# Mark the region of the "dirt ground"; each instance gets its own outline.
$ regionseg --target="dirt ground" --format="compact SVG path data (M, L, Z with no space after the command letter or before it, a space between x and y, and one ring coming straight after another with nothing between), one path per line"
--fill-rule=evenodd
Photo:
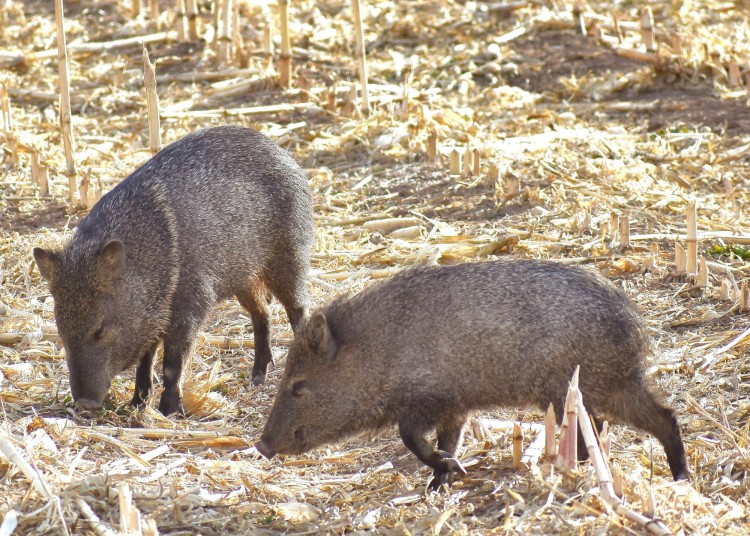
M372 1L363 7L372 112L364 117L352 92L358 85L350 2L300 0L289 7L294 72L291 89L280 88L263 52L263 31L271 19L278 61L277 2L237 1L243 57L221 64L215 51L213 2L200 2L199 31L206 40L179 42L173 32L146 45L156 69L164 144L209 125L234 124L258 128L292 153L308 173L314 198L317 232L310 286L317 305L343 292L354 292L404 266L511 258L553 259L599 270L624 289L642 311L655 341L648 374L678 413L693 478L690 483L672 483L662 447L652 436L614 424L609 462L625 505L659 519L675 534L748 534L748 502L748 362L743 334L749 323L741 293L747 279L750 237L745 210L750 192L750 113L747 86L732 87L728 67L734 57L744 84L750 58L747 4L706 0L651 2L659 47L649 53L637 30L640 2L592 2L583 8L588 35L580 34L570 4L555 2ZM5 529L17 519L16 534L106 534L122 530L121 484L127 484L141 518L163 534L344 534L632 534L647 530L606 509L589 463L569 475L513 468L509 422L542 423L541 413L513 407L477 416L467 431L460 457L469 473L444 494L425 494L429 471L404 447L394 429L361 436L296 457L265 460L253 448L270 408L292 334L280 304L271 304L275 366L261 388L250 385L252 326L248 314L234 301L220 305L203 328L185 387L189 416L164 418L156 410L159 388L143 412L129 409L135 374L123 373L114 383L105 410L82 414L72 405L63 349L56 335L51 297L33 264L32 247L61 245L87 211L80 198L71 206L59 125L57 57L54 18L53 2L7 0L0 8L0 82L8 89L12 125L1 122L0 193L0 436L36 468L43 483L32 484L18 463L0 455L0 511ZM140 44L85 52L76 46L158 34L174 28L174 2L159 2L161 17L152 20L147 7L133 20L127 0L78 0L65 3L78 181L89 180L91 193L106 192L150 157ZM705 288L675 269L675 243L686 247L686 210L692 201L697 205L698 255L706 260L709 274ZM480 154L479 174L450 173L451 152ZM31 179L32 152L49 171L50 193L45 197ZM387 234L379 219L411 218L401 232ZM428 161L429 135L438 136L439 162ZM623 245L616 221L629 218L630 244ZM622 43L613 32L612 15L621 21ZM677 55L671 37L681 36L682 53Z

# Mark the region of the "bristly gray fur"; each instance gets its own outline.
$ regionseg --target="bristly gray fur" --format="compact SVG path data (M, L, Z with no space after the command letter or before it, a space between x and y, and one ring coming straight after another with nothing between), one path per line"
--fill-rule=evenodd
M456 467L455 454L469 411L504 406L535 406L545 411L552 402L560 422L568 383L576 366L580 365L580 386L585 404L593 414L602 413L652 433L663 443L674 478L686 478L688 474L680 433L672 411L659 403L644 379L643 362L652 347L645 325L625 294L600 275L582 268L544 261L516 260L409 269L354 296L342 296L312 313L292 345L278 393L258 447L268 454L301 452L360 431L390 423L397 424L404 442L422 461L434 469L437 484L443 483ZM437 430L438 451L424 439L429 430Z
M150 363L159 340L164 342L165 393L159 408L167 414L180 409L182 371L201 323L216 302L236 296L252 315L258 345L253 376L256 383L263 381L270 354L265 298L268 290L281 300L295 329L310 304L305 281L314 237L311 194L305 174L291 156L262 134L246 128L225 126L200 130L166 147L107 194L91 210L61 252L34 250L39 265L49 261L51 291L55 301L56 321L67 352L74 398L101 403L114 375L139 362L133 403L140 404L151 386ZM114 281L105 280L101 266L102 250L109 241L119 241L125 246L124 272ZM107 346L98 344L91 336L102 324L109 338Z

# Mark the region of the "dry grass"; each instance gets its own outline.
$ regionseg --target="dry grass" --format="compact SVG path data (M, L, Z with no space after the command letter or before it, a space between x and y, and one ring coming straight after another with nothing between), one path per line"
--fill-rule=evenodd
M449 0L371 1L364 12L373 111L360 118L349 87L357 80L349 2L301 0L290 5L295 83L282 92L264 70L261 48L267 1L240 1L241 34L249 54L242 74L218 64L210 44L157 40L147 46L156 66L164 143L200 127L229 123L256 127L290 150L308 171L314 193L318 231L311 285L317 303L343 291L358 289L400 267L422 262L451 263L502 256L550 258L596 266L624 288L645 313L658 348L650 372L679 413L694 478L691 484L671 482L661 446L652 437L615 426L609 465L621 476L624 502L635 510L655 513L674 533L746 534L748 530L748 365L744 342L724 347L747 327L747 313L739 313L737 299L720 300L721 280L746 281L749 266L737 255L709 256L711 246L748 242L745 208L749 195L750 114L746 87L729 87L728 63L733 55L745 76L750 55L747 15L742 4L705 0L652 3L661 46L649 56L627 24L622 45L613 36L611 14L626 22L638 21L637 3L596 3L583 11L599 27L579 36L569 5L534 1L511 10L485 9L498 4ZM85 212L68 206L64 156L58 127L55 56L32 53L55 48L52 2L7 0L0 8L1 80L9 89L14 135L20 143L20 165L11 165L11 144L3 144L0 207L0 438L32 465L0 457L0 510L8 527L18 512L18 534L64 533L87 534L122 530L121 518L136 515L117 499L127 485L140 516L164 534L381 532L386 534L439 533L630 533L642 530L606 510L588 464L565 478L512 469L511 433L477 425L467 434L461 459L469 472L447 495L423 494L428 472L391 432L360 438L294 458L263 460L252 447L270 407L281 368L271 370L266 386L251 388L248 373L253 351L239 346L252 339L250 321L237 303L222 304L209 321L191 366L187 419L166 419L151 408L134 413L124 405L132 396L133 374L116 379L106 410L93 415L77 414L70 401L63 350L54 335L52 302L31 260L31 247L61 243ZM77 43L110 41L165 31L170 18L130 20L130 2L78 0L66 5L73 110L80 178L89 178L92 191L109 189L149 157L140 44L92 53ZM685 237L685 210L692 199L698 204L699 252L710 260L709 288L701 289L671 272L675 238ZM469 146L482 155L480 176L450 176L449 152ZM50 170L50 197L42 198L30 180L30 148ZM280 308L273 305L274 354L280 366L291 334ZM614 211L631 219L631 247L621 249L617 235L601 233ZM442 156L440 165L428 164L425 146L432 131L438 134ZM508 409L490 417L542 423L539 413ZM683 55L674 56L664 33L682 36ZM393 235L377 219L408 218ZM659 244L656 267L648 269L651 244Z

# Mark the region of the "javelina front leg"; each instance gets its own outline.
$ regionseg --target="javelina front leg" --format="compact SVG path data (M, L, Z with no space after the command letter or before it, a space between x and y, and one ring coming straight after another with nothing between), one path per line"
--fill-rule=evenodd
M436 451L425 437L429 427L409 422L400 422L399 427L399 433L406 447L412 452L424 463L433 469L433 477L429 484L429 488L434 491L439 490L443 484L449 484L452 480L453 473L458 472L465 476L466 472L460 463L451 453L444 451Z
M268 364L272 361L272 355L270 343L270 334L267 307L262 295L256 289L251 289L246 291L238 292L236 296L241 305L250 313L253 325L255 352L252 374L252 384L256 386L264 383L267 371Z
M148 397L152 387L152 370L154 357L158 344L154 344L150 349L146 351L139 364L136 373L135 390L133 398L129 404L137 408L142 406Z
M160 412L165 416L174 413L184 414L184 409L182 404L181 385L183 370L189 359L200 323L200 321L193 319L181 319L171 325L164 341L164 347L163 366L164 390L161 396L159 407Z

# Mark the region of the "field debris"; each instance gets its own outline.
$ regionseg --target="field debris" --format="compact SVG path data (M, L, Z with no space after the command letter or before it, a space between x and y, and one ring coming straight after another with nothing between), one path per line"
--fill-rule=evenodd
M0 4L0 462L0 534L309 534L371 531L386 534L557 534L564 533L747 534L750 529L749 245L750 161L750 26L741 4L716 0L654 1L647 5L608 2L415 0L366 2L239 0L232 2L89 0L63 1L70 117L61 105L54 2L7 0ZM238 303L227 302L214 311L197 342L189 377L188 417L165 418L155 409L160 387L141 412L128 408L135 374L116 378L101 412L83 413L72 406L64 352L55 329L52 299L33 262L31 248L61 245L92 203L150 157L152 150L199 128L233 123L259 129L291 152L305 169L313 189L317 236L310 282L315 303L358 290L407 266L505 258L540 258L587 265L620 285L643 312L655 341L649 375L678 413L693 481L673 483L657 439L613 423L596 439L579 398L570 398L593 462L576 463L567 446L550 453L555 429L541 412L511 407L474 416L458 457L468 472L443 494L425 493L428 470L404 447L394 430L358 437L300 456L265 461L253 447L268 415L292 336L279 303L270 304L274 361L264 386L251 387L253 325ZM143 59L156 70L149 79L160 137L150 137ZM76 145L67 151L61 124L74 133ZM281 37L280 12L288 11L287 36ZM566 467L555 468L554 455L566 459Z

